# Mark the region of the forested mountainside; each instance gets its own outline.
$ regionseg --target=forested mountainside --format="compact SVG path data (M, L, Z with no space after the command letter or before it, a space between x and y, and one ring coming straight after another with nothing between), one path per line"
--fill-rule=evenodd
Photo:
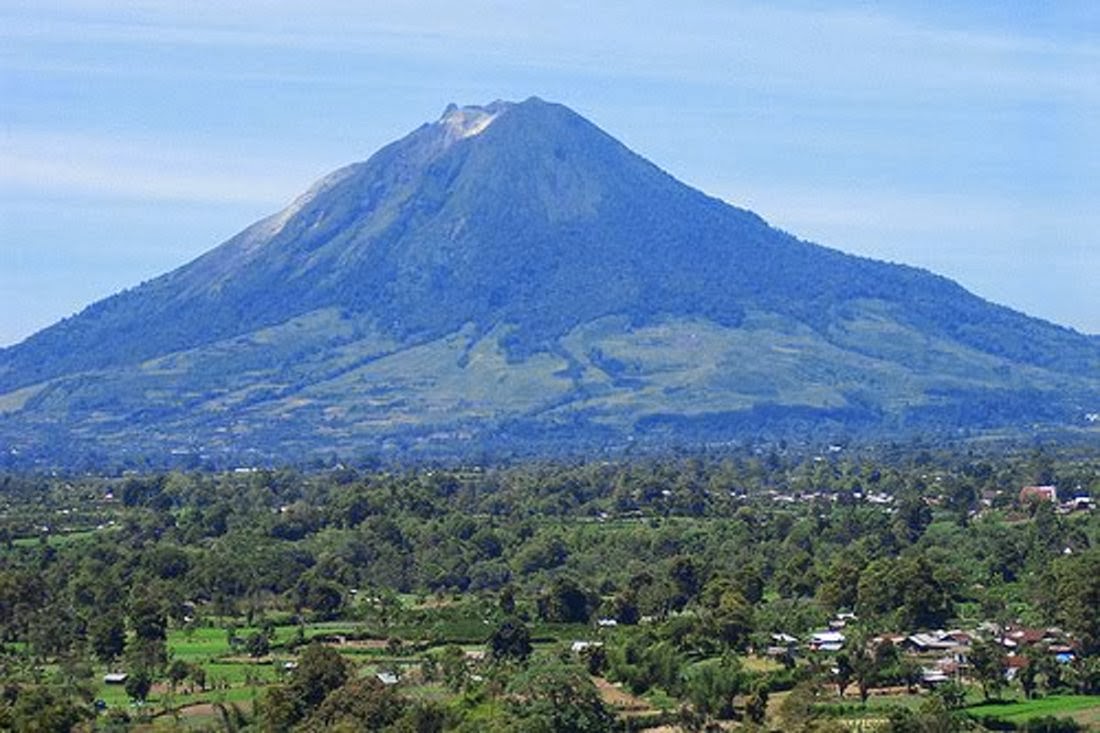
M184 451L226 462L373 452L467 455L481 451L556 451L621 446L627 441L715 442L752 434L900 433L909 430L1029 429L1035 424L1087 429L1087 415L1100 412L1100 347L1096 339L987 303L947 279L914 268L868 260L799 240L756 217L679 182L567 108L535 99L445 110L442 119L321 180L294 203L181 268L107 299L0 353L0 441L21 460L65 463L101 454L159 456Z

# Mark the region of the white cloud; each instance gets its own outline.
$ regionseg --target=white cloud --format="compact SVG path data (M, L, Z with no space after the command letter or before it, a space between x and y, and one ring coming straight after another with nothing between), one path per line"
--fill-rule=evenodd
M77 133L51 133L8 130L0 139L0 188L23 195L62 195L154 201L163 200L224 203L260 203L274 206L290 201L317 172L305 173L306 166L284 158L244 159L239 155L204 147L187 148L167 141L127 140Z
M821 10L794 9L756 3L689 3L672 8L660 3L603 4L596 7L580 3L529 4L489 2L321 2L299 7L263 0L238 3L147 3L79 2L60 5L80 12L49 13L25 6L0 26L0 36L18 42L48 41L146 46L171 45L215 46L249 51L302 50L461 63L480 58L508 66L551 69L596 76L629 76L788 93L863 96L938 95L968 91L986 96L1006 93L1033 98L1073 95L1100 98L1100 49L1097 45L1002 32L997 34L927 25L862 7Z

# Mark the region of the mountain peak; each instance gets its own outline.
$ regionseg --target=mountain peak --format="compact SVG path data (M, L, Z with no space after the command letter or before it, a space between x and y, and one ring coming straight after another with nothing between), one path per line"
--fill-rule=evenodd
M448 105L437 124L445 130L447 137L450 141L471 137L481 133L501 114L513 105L508 102L498 100L486 106L469 105L460 107L453 103Z
M684 185L567 107L533 97L523 101L447 107L440 117L370 156L327 176L291 205L181 268L102 302L0 354L0 440L25 449L86 438L91 445L133 446L150 430L166 439L200 441L204 451L333 447L355 450L366 441L400 436L414 445L426 436L519 430L524 439L556 441L560 431L600 440L663 431L708 440L772 421L840 421L850 425L991 424L1025 418L1060 420L1096 403L1099 350L1095 342L990 305L942 278L817 247L768 227L763 220Z

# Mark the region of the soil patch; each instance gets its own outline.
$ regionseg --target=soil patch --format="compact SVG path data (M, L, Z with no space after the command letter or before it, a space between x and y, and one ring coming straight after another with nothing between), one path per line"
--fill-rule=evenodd
M659 712L645 700L632 694L602 677L592 677L593 681L596 687L605 703L626 714L638 714Z

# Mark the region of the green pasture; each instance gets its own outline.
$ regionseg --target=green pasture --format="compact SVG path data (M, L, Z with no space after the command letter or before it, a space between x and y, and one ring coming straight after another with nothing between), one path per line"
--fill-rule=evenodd
M77 543L84 541L94 536L99 532L112 531L109 529L99 530L93 528L64 532L53 532L43 535L17 538L12 540L13 547L34 547L40 545L44 536L47 545L51 547L60 547Z
M1011 723L1022 723L1034 718L1049 716L1077 718L1079 713L1091 712L1095 714L1096 721L1100 721L1100 696L1070 695L1052 695L1036 699L986 703L971 706L967 708L967 712L976 718L991 716Z

